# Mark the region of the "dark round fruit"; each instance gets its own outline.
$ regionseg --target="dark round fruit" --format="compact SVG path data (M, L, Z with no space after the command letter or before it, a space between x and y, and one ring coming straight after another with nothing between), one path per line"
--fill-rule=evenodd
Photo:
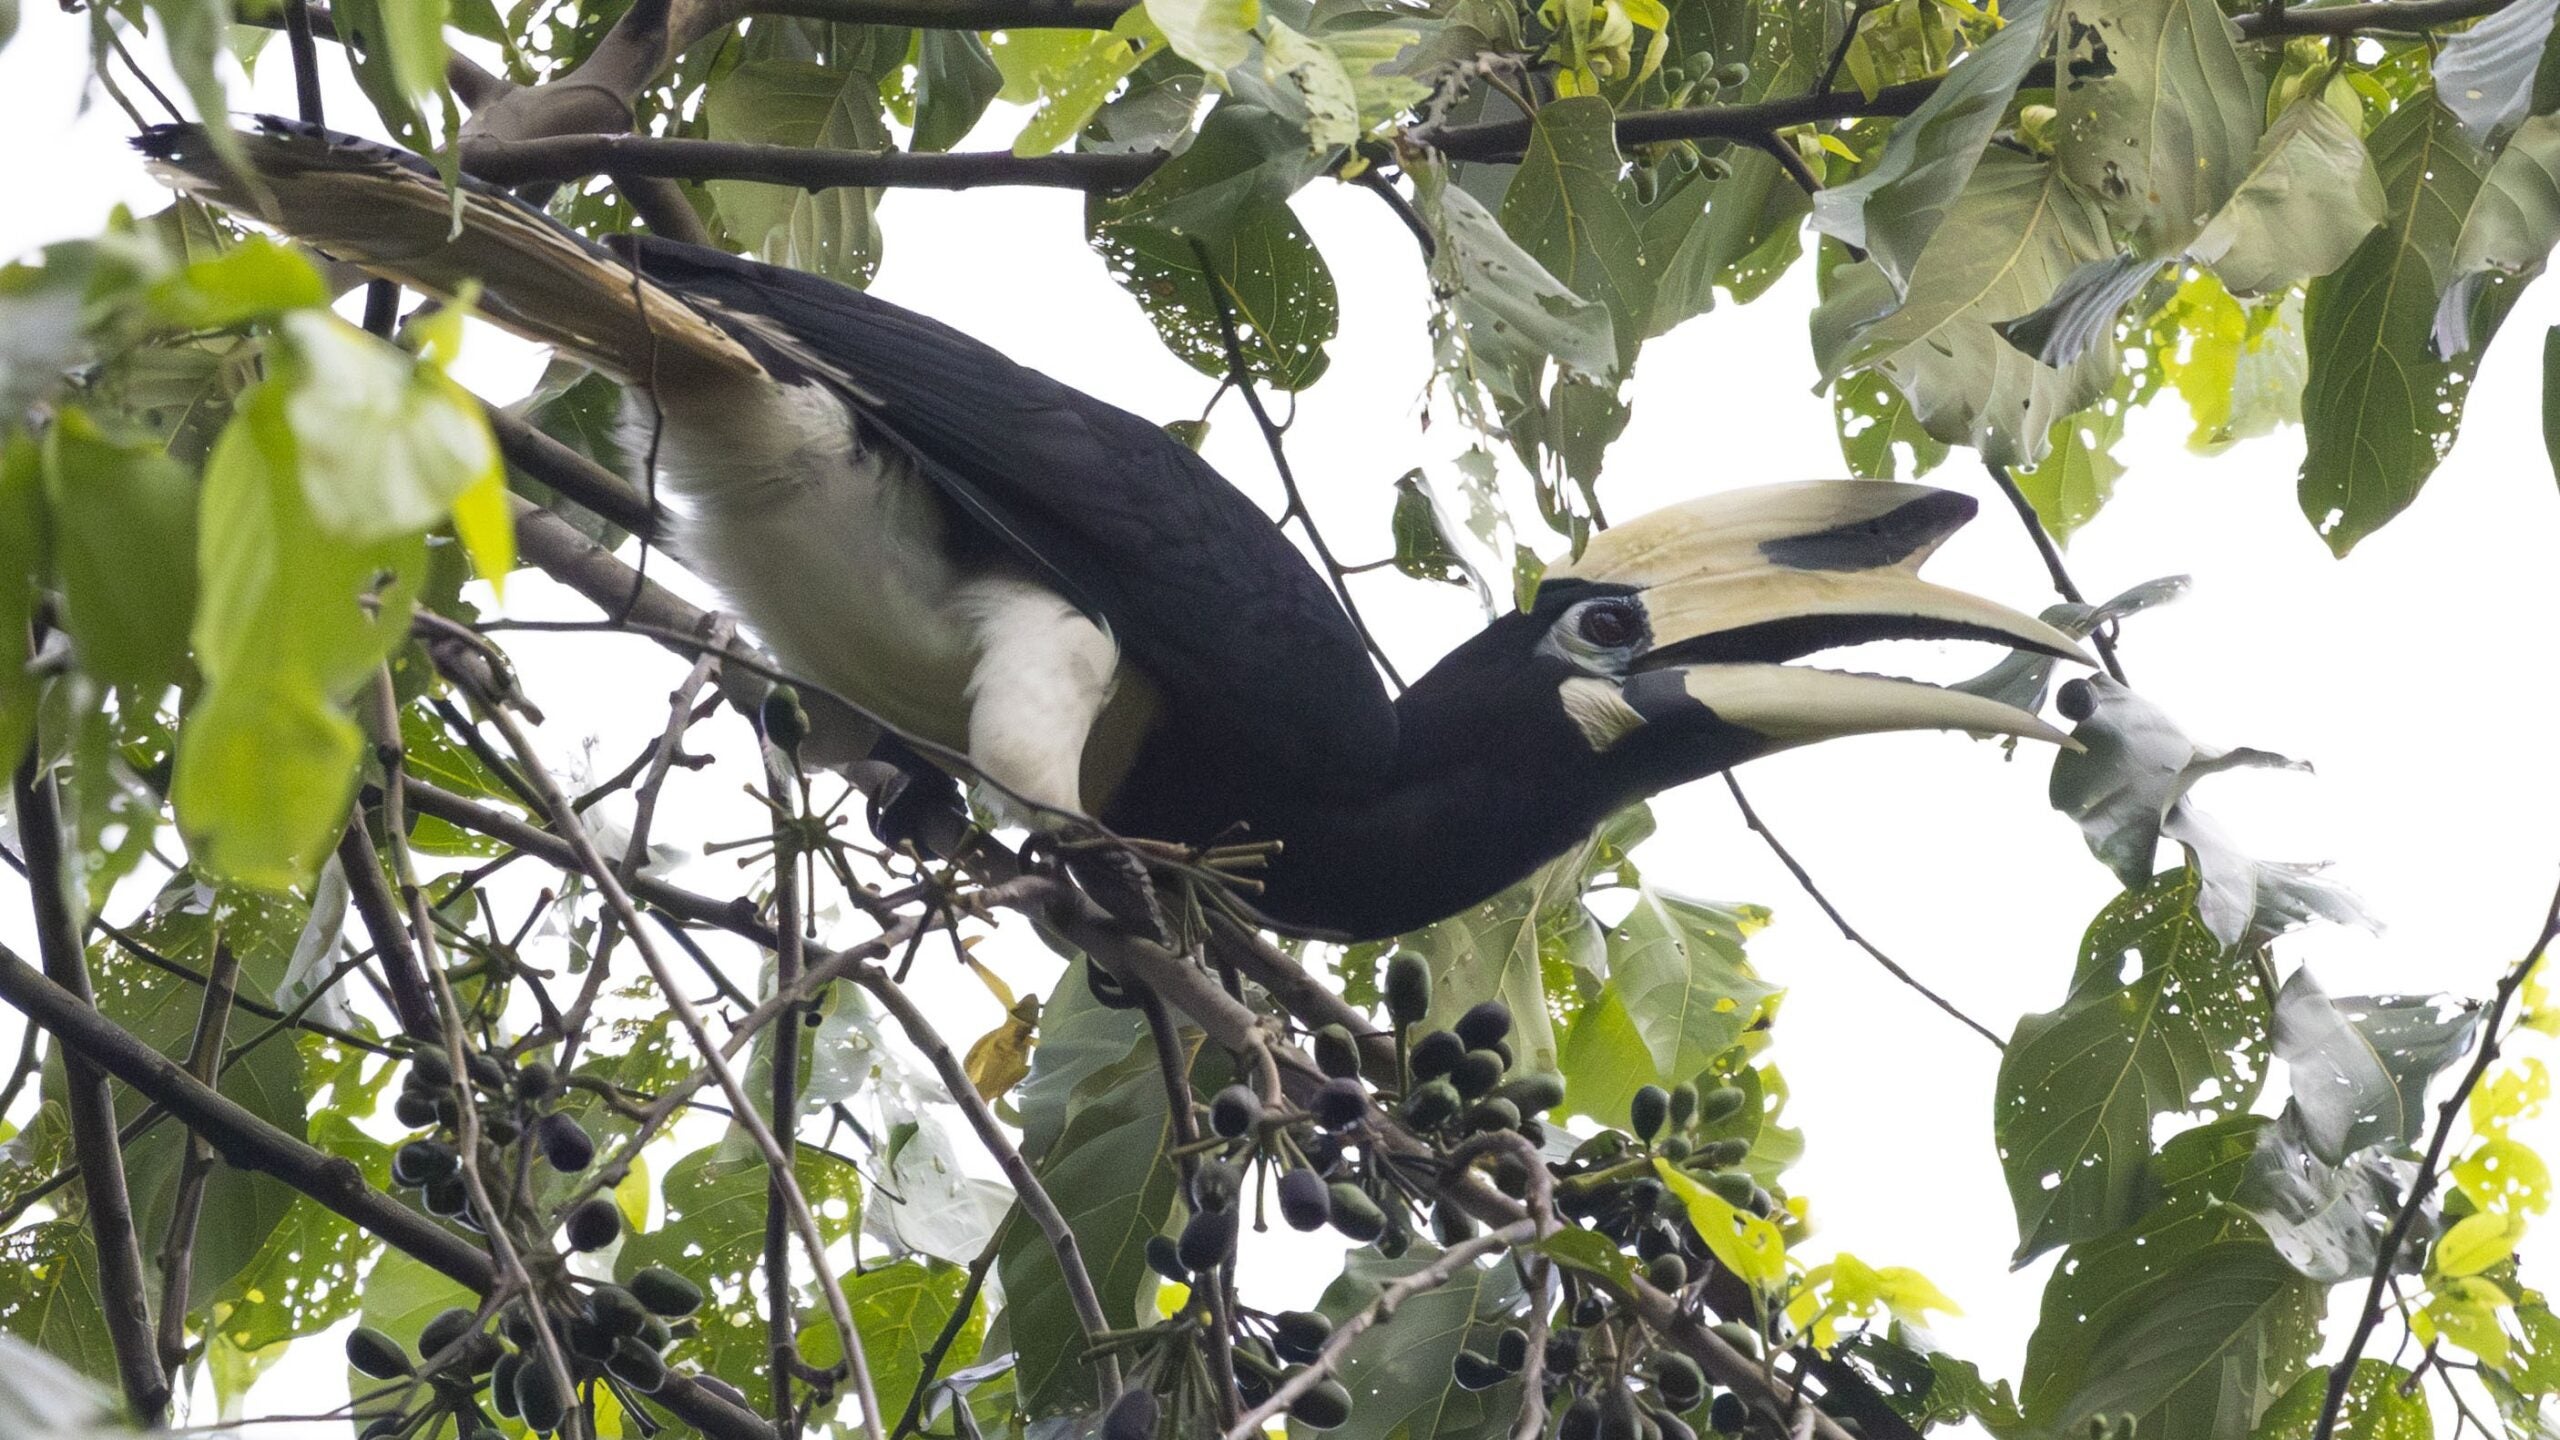
M666 1363L658 1351L636 1337L626 1337L618 1342L604 1363L608 1373L643 1393L654 1393L664 1384L668 1373Z
M468 1210L468 1194L463 1181L456 1175L431 1183L423 1188L422 1203L429 1213L449 1219L461 1216Z
M1661 1130L1667 1118L1669 1105L1669 1094L1660 1087L1648 1084L1638 1088L1631 1099L1629 1108L1630 1130L1640 1142L1651 1142Z
M1299 1363L1311 1362L1334 1333L1333 1321L1321 1314L1311 1311L1289 1311L1272 1316L1273 1327L1272 1342L1280 1357Z
M1662 1399L1675 1411L1684 1412L1695 1407L1706 1395L1706 1380L1700 1368L1689 1356L1675 1351L1662 1351L1653 1360L1653 1379Z
M516 1399L518 1414L529 1430L539 1434L547 1434L558 1430L566 1415L569 1397L556 1382L548 1366L537 1358L531 1358L518 1369L515 1379Z
M1385 973L1384 988L1388 1014L1399 1027L1418 1025L1431 1008L1432 981L1428 964L1422 957L1411 952L1400 952L1389 960Z
M420 1090L405 1090L396 1097L393 1108L396 1119L405 1127L411 1129L423 1128L437 1123L439 1110L434 1093Z
M1750 1141L1739 1136L1710 1142L1699 1146L1692 1154L1693 1168L1720 1169L1739 1165L1750 1153Z
M1730 1435L1740 1435L1748 1421L1748 1408L1739 1396L1727 1391L1716 1396L1709 1410L1710 1424L1718 1431Z
M1241 1167L1233 1162L1215 1159L1203 1161L1196 1166L1192 1176L1189 1193L1193 1208L1204 1211L1223 1211L1233 1209L1244 1185L1244 1173Z
M1347 1388L1336 1381L1328 1379L1318 1383L1289 1405L1288 1412L1292 1419L1314 1431L1332 1430L1348 1422L1352 1411L1352 1398Z
M519 1099L529 1103L545 1099L558 1087L555 1068L546 1061L534 1060L519 1066L514 1077L515 1090Z
M1494 1359L1471 1350L1460 1349L1453 1358L1452 1367L1453 1377L1460 1388L1470 1391L1479 1391L1490 1389L1510 1376Z
M476 1376L489 1374L508 1352L495 1335L485 1331L474 1331L465 1338L458 1362L459 1367L463 1373Z
M502 1147L513 1145L520 1135L520 1129L515 1122L500 1115L484 1112L480 1119L480 1133L482 1138L493 1146Z
M1133 1010L1142 1007L1143 1000L1139 991L1101 967L1088 961L1084 967L1085 980L1089 992L1097 1002L1107 1008L1118 1010Z
M1764 1349L1761 1335L1749 1325L1733 1321L1724 1321L1711 1327L1713 1333L1744 1355L1757 1359Z
M391 1170L395 1182L414 1189L454 1176L459 1170L459 1156L454 1147L439 1140L428 1139L411 1141L399 1147L394 1153Z
M1557 1440L1596 1440L1599 1431L1601 1416L1599 1403L1588 1395L1576 1399L1563 1409L1557 1433Z
M1494 1360L1507 1373L1517 1373L1525 1366L1528 1355L1530 1338L1526 1330L1517 1326L1508 1326L1497 1334Z
M1470 1109L1465 1118L1465 1128L1472 1133L1515 1130L1520 1126L1522 1118L1519 1108L1514 1102L1500 1096L1491 1096L1480 1102Z
M699 1390L707 1392L733 1407L741 1409L747 1408L747 1398L744 1392L730 1383L713 1375L701 1374L693 1377L692 1384Z
M1668 1292L1676 1292L1688 1284L1689 1274L1685 1260L1680 1254L1667 1251L1654 1257L1646 1263L1645 1279L1656 1288Z
M645 1321L637 1338L649 1345L652 1349L662 1351L674 1341L674 1330L666 1320L652 1314ZM687 1335L694 1334L698 1327L689 1321L684 1323Z
M437 1050L420 1049L409 1056L409 1067L403 1082L405 1088L424 1090L438 1090L450 1088L454 1079L454 1072L445 1054Z
M1642 1433L1643 1418L1636 1397L1625 1386L1612 1384L1604 1387L1599 1397L1600 1407L1599 1440L1638 1440Z
M514 1420L519 1414L516 1390L518 1373L528 1359L523 1353L509 1352L499 1360L491 1375L489 1391L490 1401L500 1417Z
M1523 1116L1534 1116L1554 1109L1565 1101L1565 1087L1561 1077L1550 1074L1532 1074L1514 1078L1502 1085L1497 1093L1515 1105Z
M1373 1243L1388 1231L1385 1213L1376 1202L1356 1185L1348 1182L1338 1182L1328 1187L1329 1218L1333 1228L1356 1243Z
M1623 1198L1628 1210L1633 1214L1646 1215L1654 1213L1660 1205L1666 1193L1665 1188L1659 1180L1648 1175L1627 1184L1623 1192Z
M1299 1166L1284 1172L1277 1183L1278 1204L1285 1222L1293 1229L1304 1232L1314 1231L1328 1223L1329 1205L1325 1183L1314 1169Z
M346 1356L351 1367L369 1378L388 1380L409 1376L413 1371L413 1365L407 1352L397 1341L382 1331L368 1327L359 1327L350 1333L345 1343Z
M1419 1081L1445 1076L1454 1070L1467 1053L1467 1045L1453 1031L1437 1030L1426 1033L1411 1044L1408 1061L1414 1080Z
M1459 1017L1453 1028L1470 1049L1489 1049L1503 1041L1512 1031L1513 1018L1510 1009L1500 1000L1487 1000L1472 1007Z
M1392 1220L1389 1227L1374 1244L1380 1255L1389 1260L1401 1259L1412 1245L1414 1238L1413 1232L1406 1225Z
M423 1358L436 1356L478 1328L478 1317L473 1310L457 1307L446 1309L432 1318L421 1328L418 1338L418 1353Z
M1532 1147L1543 1150L1548 1138L1547 1126L1535 1116L1525 1116L1516 1130Z
M1142 1388L1133 1388L1123 1392L1113 1403L1100 1430L1100 1440L1153 1440L1160 1420L1160 1408L1154 1393Z
M1687 1138L1677 1135L1666 1135L1656 1144L1655 1151L1658 1156L1676 1163L1688 1158L1691 1152L1691 1146Z
M1469 1050L1451 1071L1448 1078L1463 1097L1471 1100L1487 1095L1500 1083L1505 1068L1501 1057L1488 1049Z
M569 1246L576 1251L591 1252L612 1244L622 1233L622 1217L616 1201L607 1196L596 1196L580 1204L565 1218L564 1231Z
M620 1285L600 1284L592 1289L586 1299L586 1313L605 1334L616 1339L639 1335L653 1316L635 1292Z
M1444 1202L1433 1207L1431 1222L1435 1241L1444 1248L1472 1238L1478 1231L1477 1222L1460 1207Z
M1584 1351L1584 1342L1581 1332L1573 1329L1555 1329L1550 1332L1545 1347L1545 1367L1551 1376L1567 1375L1579 1365Z
M1365 1086L1358 1079L1338 1078L1329 1081L1314 1094L1310 1108L1318 1124L1333 1130L1347 1129L1361 1122L1368 1114L1368 1098Z
M1669 1093L1669 1123L1676 1129L1685 1128L1696 1114L1698 1105L1698 1094L1695 1084L1683 1082L1672 1087Z
M1144 1246L1144 1257L1149 1267L1163 1279L1177 1283L1188 1283L1190 1273L1180 1260L1176 1242L1170 1237L1158 1234L1149 1236Z
M1598 1325L1608 1316L1608 1304L1598 1295L1586 1293L1577 1300L1571 1316L1571 1325L1586 1329Z
M1313 1051L1318 1067L1327 1077L1337 1079L1355 1079L1361 1072L1360 1048L1357 1041L1346 1027L1338 1024L1329 1024L1317 1030L1313 1037Z
M1676 1414L1666 1409L1656 1409L1646 1416L1661 1440L1698 1440L1695 1430Z
M608 1331L584 1313L569 1314L559 1322L559 1332L563 1343L570 1353L579 1358L599 1363L610 1355L613 1347L620 1337Z
M1229 1139L1241 1139L1252 1131L1262 1118L1263 1108L1257 1095L1245 1085L1231 1085L1222 1089L1213 1097L1210 1107L1211 1128L1219 1135Z
M1733 1117L1743 1109L1747 1099L1744 1091L1737 1086L1722 1085L1700 1097L1698 1115L1701 1124L1715 1125Z
M653 1314L679 1319L693 1313L704 1303L704 1293L693 1281L671 1270L655 1266L643 1268L628 1278L628 1289Z
M511 1076L505 1066L494 1057L482 1052L475 1052L466 1057L466 1068L475 1084L490 1092L504 1093L509 1089Z
M1455 1087L1445 1079L1432 1079L1421 1084L1406 1099L1402 1108L1403 1119L1414 1129L1426 1131L1435 1130L1455 1118L1463 1102Z
M595 1158L595 1146L591 1137L574 1118L562 1111L543 1115L535 1124L535 1139L543 1157L554 1169L566 1173L585 1171Z
M1195 1274L1214 1271L1232 1255L1239 1228L1238 1215L1230 1210L1203 1210L1195 1213L1185 1225L1177 1246L1177 1256L1184 1269Z

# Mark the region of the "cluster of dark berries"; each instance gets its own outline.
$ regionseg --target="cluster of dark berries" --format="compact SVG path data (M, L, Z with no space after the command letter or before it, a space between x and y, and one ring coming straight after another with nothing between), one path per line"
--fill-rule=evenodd
M395 1117L413 1129L433 1129L436 1134L407 1142L393 1154L392 1173L395 1183L421 1191L421 1204L431 1213L476 1229L457 1149L461 1083L472 1086L485 1158L521 1142L530 1142L545 1161L562 1174L583 1171L595 1160L595 1142L573 1116L553 1108L562 1091L552 1066L536 1059L513 1067L484 1052L469 1055L464 1076L458 1077L444 1053L422 1049L412 1053L394 1109ZM567 1218L573 1248L588 1251L611 1243L620 1233L620 1215L609 1200L598 1198Z
M660 1389L669 1377L665 1348L692 1329L691 1317L705 1297L694 1283L669 1270L648 1267L632 1275L627 1285L595 1284L581 1295L564 1284L546 1304L544 1317L567 1368L567 1386L546 1357L531 1308L518 1299L499 1309L493 1331L485 1313L459 1308L443 1311L420 1328L414 1353L380 1329L358 1328L346 1341L347 1360L360 1374L383 1381L415 1377L428 1383L426 1405L375 1417L362 1433L366 1440L390 1440L420 1432L441 1416L452 1416L460 1440L501 1435L500 1419L519 1421L534 1434L558 1432L573 1407L590 1404L596 1384L620 1388L627 1402Z

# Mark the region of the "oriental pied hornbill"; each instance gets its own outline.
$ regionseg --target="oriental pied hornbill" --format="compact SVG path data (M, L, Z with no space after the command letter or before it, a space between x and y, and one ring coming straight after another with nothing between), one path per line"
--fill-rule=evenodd
M245 138L259 184L227 176L198 129L163 127L139 142L165 180L360 266L439 296L476 284L487 318L587 360L655 398L660 479L682 507L671 542L786 667L932 750L955 752L1021 802L1094 817L1117 834L1196 844L1242 833L1282 844L1253 903L1274 927L1303 935L1368 939L1413 929L1488 897L1579 841L1609 814L1652 793L1788 746L1869 731L1946 727L2062 740L2030 713L1929 684L1784 664L1823 649L1884 638L1968 637L2080 658L2070 638L2009 608L1919 580L1915 569L1975 508L1963 495L1887 482L1810 482L1716 494L1621 524L1548 573L1530 608L1498 619L1391 702L1336 598L1263 511L1159 427L1025 367L938 323L823 278L658 239L592 245L502 192L466 183L459 229L432 171L404 152L269 119ZM873 733L838 714L832 759L857 759Z

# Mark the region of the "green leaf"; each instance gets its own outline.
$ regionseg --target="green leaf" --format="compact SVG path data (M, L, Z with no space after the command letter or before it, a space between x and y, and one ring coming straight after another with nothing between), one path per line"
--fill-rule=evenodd
M297 1196L253 1258L212 1297L220 1336L239 1351L252 1352L325 1330L358 1310L364 1292L358 1282L364 1264L381 1242L308 1196ZM355 1161L373 1187L388 1188L391 1147L363 1133L334 1106L312 1116L313 1139L331 1154Z
M1357 142L1362 130L1362 106L1349 69L1328 43L1297 32L1274 18L1265 27L1263 63L1264 80L1294 96L1306 113L1306 144L1311 153L1328 154Z
M710 135L715 140L787 145L815 149L877 151L890 148L876 85L868 74L793 61L762 60L743 63L710 86L704 108ZM714 180L709 187L727 233L760 258L859 286L866 285L879 267L881 242L875 215L880 193L877 189L834 187L816 191L751 182Z
M2233 1202L2258 1220L2278 1254L2304 1278L2329 1285L2371 1275L2380 1258L2382 1234L2416 1168L2375 1145L2334 1160L2324 1158L2305 1132L2300 1089L2275 1123L2264 1128Z
M909 1259L881 1265L862 1274L845 1277L841 1283L870 1365L876 1395L886 1416L902 1416L922 1375L922 1358L950 1318L966 1283L966 1271L946 1263ZM802 1330L801 1353L811 1364L830 1368L842 1358L833 1326L821 1323ZM984 1328L983 1315L972 1315L955 1337L951 1353L964 1356L973 1352Z
M2233 192L2259 138L2265 106L2264 82L2239 53L2234 26L2210 0L2064 0L2059 16L2055 126L2057 165L2074 184L2097 198L2114 224L2132 238L2137 253L2156 258L2176 254Z
M1250 52L1249 41L1262 9L1258 0L1146 0L1143 8L1174 52L1208 72L1219 73L1245 62Z
M2318 96L2310 94L2290 105L2267 131L2235 191L2186 246L2188 256L2210 268L2232 294L2269 294L2335 270L2386 217L2386 195L2362 140L2350 124Z
M2113 397L2057 422L2049 439L2047 453L2033 466L2012 472L2014 482L2031 503L2044 530L2064 544L2106 504L2124 467L2112 451L2122 438L2128 406Z
M146 302L169 325L189 329L219 329L293 310L327 306L330 297L319 273L301 253L262 236L252 236L207 259L196 261L152 286Z
M2361 1359L2348 1385L2332 1436L2337 1440L2432 1440L2437 1433L2424 1386L2402 1389L2410 1380L2409 1371L2383 1360ZM2309 1368L2266 1412L2254 1433L2256 1440L2313 1440L2334 1366Z
M450 115L453 103L445 81L445 47L442 33L448 10L446 0L341 0L333 12L337 31L354 63L356 77L395 140L422 154L435 148L423 117L438 110Z
M2274 1047L2291 1072L2294 1103L2302 1113L2307 1137L2321 1156L2333 1163L2369 1145L2404 1146L2423 1134L2427 1118L2426 1092L2431 1079L2468 1051L2479 1020L2478 1010L2434 997L2388 996L2350 997L2333 1002L2303 966L2286 981L2276 1001Z
M1616 347L1615 377L1630 368L1652 315L1653 283L1644 263L1638 229L1620 194L1618 178L1623 162L1616 145L1613 112L1606 101L1594 95L1553 101L1539 110L1522 160L1504 192L1500 211L1502 227L1544 271L1575 294L1607 306Z
M974 31L937 29L919 31L915 86L915 116L911 144L916 151L947 151L963 141L1000 90L1002 79L984 39Z
M2234 953L2211 934L2197 910L2198 882L2187 872L2172 872L2120 896L2099 913L2085 936L2071 994L2059 1010L2023 1018L2002 1058L1996 1096L1996 1139L2019 1223L2018 1263L2060 1244L2102 1236L2138 1215L2156 1119L2187 1111L2222 1117L2245 1110L2262 1083L2269 1055L2270 1002L2256 957Z
M152 446L120 444L108 438L83 410L65 408L45 438L44 487L51 514L52 560L63 591L62 622L71 633L84 670L109 684L158 687L181 675L196 592L196 485L187 470Z
M1842 454L1852 476L1870 479L1915 479L1942 464L1950 451L1947 445L1930 437L1913 415L1907 397L1882 375L1869 372L1845 378L1833 385L1832 400Z
M2459 357L2473 348L2467 324L2481 285L2489 275L2528 276L2539 273L2560 233L2560 116L2539 116L2525 122L2507 142L2490 167L2464 220L2452 257L2452 277L2437 307L2432 343L2438 357Z
M2338 270L2311 283L2304 313L2310 369L2301 404L2307 445L2298 485L2300 508L2336 554L2343 556L2409 504L2453 443L2470 381L2470 368L2428 354L2438 298L2452 278L2453 249L2486 173L2488 161L2449 111L2423 97L2390 114L2369 139L2390 207L2385 225L2364 240ZM2475 344L2485 344L2513 298L2511 292L2494 286L2482 293L2470 332Z
M0 1327L94 1379L114 1383L119 1377L112 1342L107 1332L98 1278L96 1249L87 1226L76 1220L47 1220L0 1235Z
M342 705L403 639L426 555L417 534L357 544L327 530L312 512L287 406L289 391L270 380L249 395L217 444L203 480L199 558L201 585L192 638L207 687L190 707L178 746L171 797L192 853L212 873L263 886L286 886L311 875L345 823L361 743Z
M1635 1089L1648 1084L1666 1087L1696 1079L1741 1038L1782 991L1755 976L1742 951L1743 935L1766 915L1748 916L1664 894L1645 884L1634 909L1607 935L1607 985L1576 1019L1564 1046L1563 1065L1570 1109L1610 1124L1621 1123Z
M1280 389L1301 390L1321 376L1329 362L1324 347L1337 332L1339 301L1330 269L1286 201L1315 171L1298 130L1280 117L1254 106L1229 101L1214 111L1191 146L1124 197L1095 197L1087 206L1092 243L1108 259L1113 276L1138 299L1169 349L1205 375L1225 376L1230 366L1217 311L1222 297L1249 372Z
M2436 93L2473 135L2484 140L2524 119L2533 101L2535 79L2553 32L2555 14L2560 14L2560 0L2522 0L2496 10L2468 28L2443 36L2431 67Z
M1004 79L1000 97L1020 105L1037 99L1039 108L1015 139L1012 152L1024 156L1049 154L1073 138L1138 66L1166 42L1141 5L1126 12L1110 32L1019 30L1000 32L991 54Z
M1642 253L1653 274L1653 302L1642 333L1647 338L1666 333L1684 321L1713 308L1715 286L1722 285L1740 302L1754 298L1801 254L1801 224L1812 202L1771 156L1756 150L1738 149L1724 158L1730 174L1711 181L1703 170L1665 191L1641 221Z
M1972 185L1977 164L2000 153L1985 148L2029 70L2043 57L2052 24L2050 0L2003 6L2005 26L1951 71L1912 114L1895 124L1875 167L1847 184L1830 187L1813 198L1812 221L1817 229L1868 252L1878 271L1897 290L1908 291L1934 235ZM2032 302L2007 311L2014 316L2032 307Z
M1581 297L1520 246L1473 196L1453 185L1434 166L1416 168L1418 201L1437 238L1431 271L1438 293L1445 296L1444 340L1481 359L1475 370L1552 357L1568 370L1604 377L1615 370L1617 349L1610 312L1604 304Z
M1784 1240L1777 1226L1770 1220L1738 1208L1665 1159L1654 1159L1653 1168L1668 1191L1681 1202L1688 1219L1719 1265L1763 1295L1773 1294L1785 1283L1787 1272Z
M1492 1353L1496 1332L1510 1322L1521 1293L1512 1265L1468 1266L1444 1285L1413 1296L1398 1308L1391 1323L1372 1326L1352 1341L1336 1378L1358 1399L1348 1423L1324 1434L1334 1440L1478 1440L1516 1417L1521 1399L1516 1379L1477 1393L1462 1389L1452 1379L1452 1363L1460 1348ZM1430 1263L1437 1252L1419 1242L1392 1261L1365 1247L1351 1252L1342 1274L1326 1288L1316 1308L1338 1323L1366 1306L1384 1287ZM1316 1433L1292 1421L1291 1440L1307 1440Z
M2038 459L2054 422L2092 402L2105 389L2114 371L2114 356L2094 348L2067 367L2044 366L2009 343L1993 326L2038 309L2077 266L2113 253L2101 212L2044 163L1997 147L1982 158L1963 194L1944 210L1944 222L1914 264L1900 305L1874 260L1843 268L1814 317L1817 359L1827 379L1874 367L1901 388L1925 432L1944 443L1972 445L1995 464L2022 464Z
M1423 1023L1425 1029L1449 1028L1470 1006L1497 998L1511 1010L1514 1026L1509 1041L1520 1073L1555 1074L1562 1070L1545 978L1549 960L1596 971L1603 942L1599 927L1579 899L1588 849L1560 857L1529 878L1469 911L1407 936L1404 945L1427 961L1433 978L1432 1005Z
M2130 1414L2143 1440L2242 1440L2317 1345L2326 1289L2299 1278L2271 1248L2248 1216L2223 1205L2254 1147L2255 1117L2241 1116L2187 1132L2170 1141L2159 1158L2159 1203L2130 1228L2070 1249L2046 1286L2040 1321L2029 1343L2021 1396L2029 1423L2040 1435L2079 1431L2092 1417Z
M44 581L47 566L41 450L37 442L23 431L13 428L0 435L0 754L22 755L34 733L40 688L37 678L26 671L37 587Z
M1180 1172L1166 1154L1173 1132L1153 1045L1137 1012L1104 1009L1085 996L1078 1006L1062 995L1044 1020L1074 1021L1073 1042L1062 1045L1048 1022L1023 1094L1027 1121L1037 1105L1047 1143L1025 1152L1076 1237L1108 1325L1125 1326L1141 1321L1141 1302L1153 1285L1143 1254L1146 1238L1164 1230L1174 1212ZM1082 1333L1053 1252L1037 1227L1017 1213L1004 1230L997 1271L1007 1303L1003 1322L1014 1343L1020 1401L1035 1419L1091 1404L1092 1388ZM1061 986L1084 990L1083 982L1071 972Z

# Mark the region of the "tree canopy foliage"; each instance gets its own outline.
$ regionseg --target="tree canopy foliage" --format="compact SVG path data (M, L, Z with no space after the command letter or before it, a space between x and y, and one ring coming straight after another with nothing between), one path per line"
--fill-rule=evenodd
M0 950L0 995L31 1022L0 1096L0 1431L52 1437L229 1414L292 1346L345 1340L352 1432L367 1436L1206 1435L1757 1437L1887 1440L1968 1424L2006 1440L2395 1440L2460 1427L2553 1434L2560 1323L2517 1259L2551 1181L2517 1124L2547 1102L2546 1064L2513 1042L2560 1028L2535 966L2560 907L2490 996L2331 995L2275 942L2302 923L2359 923L2355 901L2313 871L2248 856L2200 808L2198 781L2284 756L2200 746L2125 680L2118 627L2180 584L2083 597L2057 547L2108 503L2128 412L2176 395L2202 452L2299 424L2303 519L2341 556L2413 503L2454 440L2480 356L2560 235L2560 37L2555 0L2217 4L2210 0L520 0L92 0L94 82L135 117L168 100L132 56L150 34L197 114L227 116L220 57L296 70L306 118L381 130L457 175L518 187L584 235L644 227L864 285L881 261L885 188L1044 184L1083 192L1087 242L1180 359L1259 398L1321 384L1342 311L1335 269L1289 202L1311 184L1365 186L1427 258L1434 383L1481 442L1450 475L1404 477L1385 544L1416 583L1473 585L1492 607L1536 584L1539 526L1575 546L1606 521L1602 472L1647 341L1814 266L1813 347L1850 471L1911 478L1974 451L2053 570L2053 622L2104 647L2109 671L2051 694L2083 747L2054 761L2050 794L2122 887L2004 1045L1988 1122L2016 1213L2019 1262L2060 1251L2025 1355L1952 1355L1926 1328L1947 1299L1915 1268L1805 1259L1774 986L1748 958L1765 911L1661 890L1629 857L1652 823L1639 809L1495 902L1385 945L1279 947L1201 899L1173 948L1131 937L1056 875L992 841L950 866L872 847L845 782L796 772L791 679L626 561L658 521L613 431L618 387L564 363L529 397L475 397L450 376L466 313L370 287L360 327L332 308L361 277L183 202L0 271L0 754L14 770L8 860L35 902L35 960ZM571 788L479 596L534 565L693 666L649 747ZM730 766L771 814L734 896L671 884L650 817L673 769ZM1037 925L1067 959L1047 995L1011 994L995 1031L946 1037L900 986L994 926ZM1339 1236L1348 1258L1315 1311L1270 1313L1234 1284L1233 1255L1272 1223ZM1969 684L2028 707L2048 702L2050 661L2016 655ZM351 65L375 115L319 116L318 68ZM1017 123L1008 150L957 151L993 114ZM1288 516L1343 576L1295 490Z

